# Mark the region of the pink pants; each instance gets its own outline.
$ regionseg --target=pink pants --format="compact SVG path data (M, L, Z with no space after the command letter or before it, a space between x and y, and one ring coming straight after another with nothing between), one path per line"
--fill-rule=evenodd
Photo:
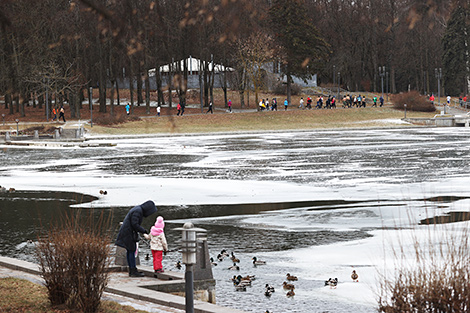
M163 255L163 251L155 250L150 250L152 251L153 261L153 266L154 270L157 270L162 269L162 263Z

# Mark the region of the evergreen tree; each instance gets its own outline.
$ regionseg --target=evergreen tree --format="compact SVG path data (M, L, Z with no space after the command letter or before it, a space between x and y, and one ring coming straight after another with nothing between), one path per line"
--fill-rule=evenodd
M292 76L298 77L304 79L311 78L318 68L318 63L329 55L329 44L321 37L319 32L307 14L307 11L302 0L274 0L269 12L271 28L274 31L275 39L278 45L277 55L280 59L283 65L280 69L287 79L287 97L290 104L291 102L291 88Z
M466 92L466 87L468 79L468 65L469 57L467 25L468 12L466 9L459 5L453 11L449 20L442 40L443 48L443 84L447 95L458 96Z

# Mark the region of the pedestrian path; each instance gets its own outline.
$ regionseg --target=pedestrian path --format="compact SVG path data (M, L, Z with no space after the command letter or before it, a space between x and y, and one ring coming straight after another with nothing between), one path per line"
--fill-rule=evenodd
M176 313L185 312L185 299L184 297L158 291L148 288L150 286L163 285L180 280L184 282L182 273L170 272L161 275L162 279L153 278L153 269L142 266L138 268L147 275L141 278L129 278L128 272L117 272L113 271L110 273L108 285L103 296L103 300L108 300L115 301L124 305L129 305L133 307L144 311L162 313L172 312ZM37 264L11 258L0 256L0 277L14 277L28 280L39 284L43 284L43 280L40 276L39 266ZM234 309L220 306L206 302L194 300L194 311L200 313L243 313L244 311Z

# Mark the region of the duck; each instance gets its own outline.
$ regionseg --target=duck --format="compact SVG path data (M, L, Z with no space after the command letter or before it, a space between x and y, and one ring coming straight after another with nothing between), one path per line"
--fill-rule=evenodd
M100 190L99 193L103 195L107 195L107 191Z
M5 187L1 186L0 187L0 193L5 193L7 190Z
M272 293L270 290L266 289L264 293L265 296L267 297L271 297Z
M336 287L338 283L338 279L336 278L334 279L330 278L326 281L325 282L325 286L330 286L330 288L332 288L336 289Z
M213 258L211 256L210 261L211 265L213 266L217 266L217 263L215 263Z
M217 257L218 261L222 262L224 260L224 256L222 254L218 254Z
M240 270L239 265L238 267L236 263L233 263L233 266L231 266L227 269L232 270Z
M296 293L292 290L289 290L286 295L288 297L293 297L295 294Z
M236 277L234 281L234 285L237 286L243 286L248 287L246 286L251 286L251 281L245 280L241 280L241 276L237 277Z
M286 279L290 281L298 281L298 278L296 276L290 275L288 272L286 275Z
M175 266L177 269L181 269L182 267L181 261L177 261Z
M288 282L283 282L283 288L286 290L291 290L295 289L295 286L292 284L286 283Z
M224 249L222 249L220 253L223 257L229 257L229 256L228 252Z
M268 284L265 285L265 290L270 291L268 292L274 293L275 291L274 287L273 287Z
M240 278L243 280L248 280L252 281L256 279L255 275L247 275L243 277Z
M11 187L11 189L10 187L8 191L11 193L15 192L16 190L16 189Z
M358 282L358 275L355 270L353 270L351 276L351 277L354 282Z
M266 263L266 261L257 260L257 257L253 257L252 260L253 260L253 264L256 265L265 265Z
M237 259L232 251L231 253L231 260L235 263L239 263L240 261L238 258Z

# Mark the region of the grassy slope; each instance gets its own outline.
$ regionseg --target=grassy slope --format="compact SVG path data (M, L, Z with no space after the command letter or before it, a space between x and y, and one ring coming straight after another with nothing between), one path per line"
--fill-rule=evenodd
M238 131L273 130L287 130L310 129L344 128L386 126L398 126L392 123L388 124L382 120L403 118L403 111L396 110L389 108L366 108L362 109L311 110L295 110L271 112L258 112L211 114L197 114L181 116L167 115L158 117L152 116L137 122L131 122L110 127L103 127L95 125L91 130L93 134L108 134L112 135L123 134L173 133L231 132ZM406 117L433 117L436 113L408 112Z

